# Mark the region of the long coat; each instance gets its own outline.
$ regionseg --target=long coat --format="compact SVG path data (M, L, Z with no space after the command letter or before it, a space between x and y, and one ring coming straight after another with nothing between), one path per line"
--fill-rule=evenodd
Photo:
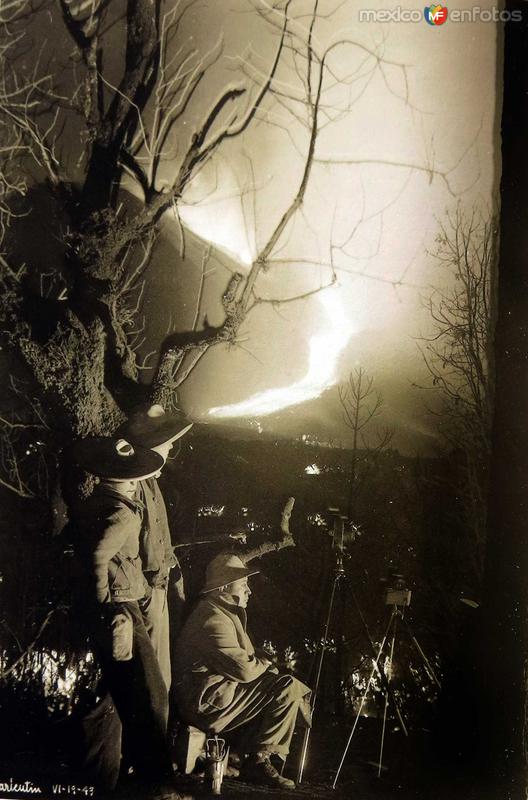
M177 643L175 658L176 673L179 677L176 689L179 708L185 717L192 718L197 714L206 713L214 709L223 709L228 707L232 701L238 684L254 681L265 673L270 662L264 662L256 656L253 645L246 631L247 619L245 610L226 603L219 599L206 596L201 599L184 626Z
M139 554L139 540L142 521L142 508L136 502L116 491L103 481L87 500L80 502L73 512L71 524L75 531L76 550L82 566L82 574L88 590L88 601L102 603L133 601L143 598L148 589Z

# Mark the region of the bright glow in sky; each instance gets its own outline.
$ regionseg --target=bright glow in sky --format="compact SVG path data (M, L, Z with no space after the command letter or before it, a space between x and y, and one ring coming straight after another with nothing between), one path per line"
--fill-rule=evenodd
M331 74L324 84L323 107L348 111L322 118L310 180L301 208L271 254L269 267L259 277L256 296L269 299L301 295L329 281L334 268L341 283L300 302L281 307L266 303L256 307L241 328L237 343L211 348L182 387L182 404L196 420L260 419L265 430L292 431L298 420L274 413L323 396L298 414L333 437L346 436L329 389L362 364L373 377L385 401L382 422L401 431L411 445L430 447L431 420L421 386L428 380L416 342L431 332L431 321L423 303L433 289L448 289L453 277L431 256L441 220L460 203L465 211L489 207L495 185L496 109L495 99L497 31L493 24L463 23L436 30L427 25L359 24L355 0L328 0L335 14L323 14L317 24L317 46L322 48L344 37L360 45L332 50ZM224 313L219 301L232 269L247 270L296 194L306 153L306 129L295 101L291 115L281 103L269 102L262 107L262 118L241 137L225 143L219 157L204 165L186 192L180 211L184 225L234 259L211 258L204 293L203 310L211 324L220 324ZM233 67L248 41L255 52L255 65L264 70L277 43L261 16L239 13L247 0L233 0L229 14L215 0L206 0L199 27L203 47L212 46L222 27L226 54L211 71L203 97L205 109L218 90L234 81ZM284 59L279 86L302 94L297 67ZM306 0L293 0L291 16L303 20L314 5ZM194 314L195 299L185 293L186 313ZM365 61L365 46L377 56Z
M338 286L322 290L315 298L326 313L325 325L319 333L312 335L309 341L309 357L306 373L301 379L287 386L272 388L254 394L239 403L210 408L209 415L218 418L227 418L249 416L264 416L319 396L326 389L337 383L339 356L348 343L354 331L354 325L347 317L343 303L343 295Z
M180 214L182 220L188 228L196 233L205 240L216 245L230 254L235 256L243 265L250 266L253 261L253 256L248 245L240 244L234 244L243 237L243 225L233 211L233 207L226 204L226 208L222 208L222 213L214 213L204 214L202 210L191 206L182 206Z

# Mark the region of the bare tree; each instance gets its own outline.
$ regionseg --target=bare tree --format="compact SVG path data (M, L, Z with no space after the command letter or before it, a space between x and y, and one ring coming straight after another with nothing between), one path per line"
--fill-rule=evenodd
M74 437L113 432L134 407L144 402L176 403L180 386L215 345L241 346L242 330L257 308L300 302L332 287L351 257L360 220L351 220L347 234L332 228L316 257L318 276L298 291L290 291L287 265L314 269L305 251L296 254L292 242L295 225L316 228L318 220L309 220L309 192L318 192L315 178L344 167L327 159L327 130L348 116L375 76L409 108L406 65L384 59L383 46L370 48L340 32L329 39L324 32L333 12L316 0L268 0L251 7L268 39L264 56L249 48L236 58L226 56L221 36L207 51L185 35L186 18L200 8L197 0L8 0L1 9L0 124L3 133L0 155L0 325L3 353L9 353L9 369L20 382L0 420L2 487L14 497L58 506L58 456ZM218 300L223 315L214 323L203 292L213 248L205 247L192 324L176 321L155 351L156 363L150 382L138 358L137 335L160 230L170 214L179 232L181 255L185 254L186 234L181 215L183 205L208 201L195 192L199 176L221 174L217 166L236 152L242 162L248 137L261 127L281 133L295 166L264 225L257 218L258 183L251 158L247 156L248 176L239 193L253 247L249 266L231 271ZM37 224L45 209L56 221L50 246L27 257L22 247L31 223ZM420 165L390 162L412 175ZM48 533L51 525L38 509L36 516ZM427 175L450 179L428 164ZM392 88L387 74L397 75L400 90ZM362 159L347 161L353 169Z
M317 37L318 22L328 19L315 1L309 16L291 0L264 4L255 10L274 38L274 50L265 62L249 51L238 59L238 74L203 110L206 80L223 56L221 39L206 53L180 38L185 19L196 3L131 0L121 2L61 0L59 6L64 35L57 32L56 5L16 0L4 6L3 70L0 95L0 123L7 136L1 167L3 252L0 264L2 337L21 365L46 411L50 452L73 436L112 432L134 405L148 399L171 405L180 386L211 347L220 343L237 344L241 325L257 306L302 300L336 283L332 242L328 242L329 259L318 283L293 296L281 282L281 255L296 219L304 218L304 204L314 168L329 169L316 155L320 133L352 110L353 98L343 105L331 101L340 83L346 88L390 68L405 74L405 65L385 64L379 52L342 37L322 45ZM212 326L202 305L202 280L193 328L167 335L159 350L157 367L150 385L141 380L132 332L156 244L157 230L166 211L173 213L184 239L178 208L199 172L220 157L227 146L257 124L286 128L298 166L298 178L256 250L249 270L232 273L221 296L224 320ZM31 193L36 185L45 185L63 220L59 245L53 257L22 262L14 245L17 215L36 215ZM335 54L345 48L359 51L362 62L349 74L340 74ZM40 30L49 15L56 41L52 57ZM260 278L274 266L277 294L260 287ZM122 199L125 186L140 200L140 207L130 210ZM248 189L251 203L257 187Z
M435 257L445 269L446 279L452 287L446 290L435 290L426 301L426 307L434 324L434 334L422 341L421 348L424 361L431 377L431 387L440 398L440 405L431 410L440 421L439 427L448 449L457 455L458 467L452 479L454 489L461 500L464 527L469 535L465 551L472 564L472 570L477 589L482 579L485 539L493 393L492 350L493 338L492 290L497 258L497 222L492 218L487 220L475 209L467 216L460 206L448 217L438 233Z
M382 412L383 400L381 393L374 388L374 378L369 375L363 367L359 367L350 373L347 383L338 386L338 396L342 411L343 422L352 434L352 446L351 446L348 506L347 513L351 520L357 512L357 501L370 471L376 459L389 445L394 431L387 427L367 430L372 422Z

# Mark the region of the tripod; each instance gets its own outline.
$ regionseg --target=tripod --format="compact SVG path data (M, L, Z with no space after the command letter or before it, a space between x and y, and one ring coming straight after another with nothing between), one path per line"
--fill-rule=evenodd
M381 643L374 660L372 669L365 689L361 698L360 705L331 788L335 789L342 768L358 724L361 713L375 675L377 674L384 686L384 707L377 776L380 777L382 768L389 700L393 701L404 735L408 737L408 731L400 709L390 685L399 622L404 627L414 647L417 651L423 663L425 670L431 681L440 687L440 682L430 662L419 643L405 617L405 608L410 605L411 591L405 588L401 578L397 583L397 588L387 590L386 604L392 607L390 617ZM380 661L385 651L388 676L379 666Z
M328 609L319 652L311 704L311 715L313 720L319 689L323 666L328 644L328 638L333 614L335 599L339 585L346 576L344 565L344 551L346 540L353 541L359 532L359 528L352 524L349 530L345 531L345 521L348 521L348 517L340 513L338 509L333 508L328 511L333 515L333 545L336 555L336 562ZM311 732L311 728L307 728L304 735L296 783L301 784L307 758ZM378 670L378 676L385 689L387 694L392 700L397 712L402 728L406 730L403 716L400 711L398 700L394 695L384 672ZM350 590L358 611L367 639L375 657L376 653L375 645L371 637L365 620L358 605L354 592Z
M311 710L312 721L317 700L323 665L328 643L328 638L332 617L336 593L339 583L345 574L343 563L343 553L345 533L344 528L346 517L339 514L336 508L334 519L333 540L335 549L337 554L333 580L330 597L317 664L315 681L312 693ZM307 757L310 738L311 728L307 728L304 735L297 779L299 785L302 781L303 775Z

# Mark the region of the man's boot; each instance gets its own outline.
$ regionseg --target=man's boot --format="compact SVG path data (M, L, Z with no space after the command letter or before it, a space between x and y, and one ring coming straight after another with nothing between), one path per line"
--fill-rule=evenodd
M284 789L295 789L295 781L282 777L271 762L269 753L263 753L250 754L244 763L240 771L240 779L243 781L260 785Z

